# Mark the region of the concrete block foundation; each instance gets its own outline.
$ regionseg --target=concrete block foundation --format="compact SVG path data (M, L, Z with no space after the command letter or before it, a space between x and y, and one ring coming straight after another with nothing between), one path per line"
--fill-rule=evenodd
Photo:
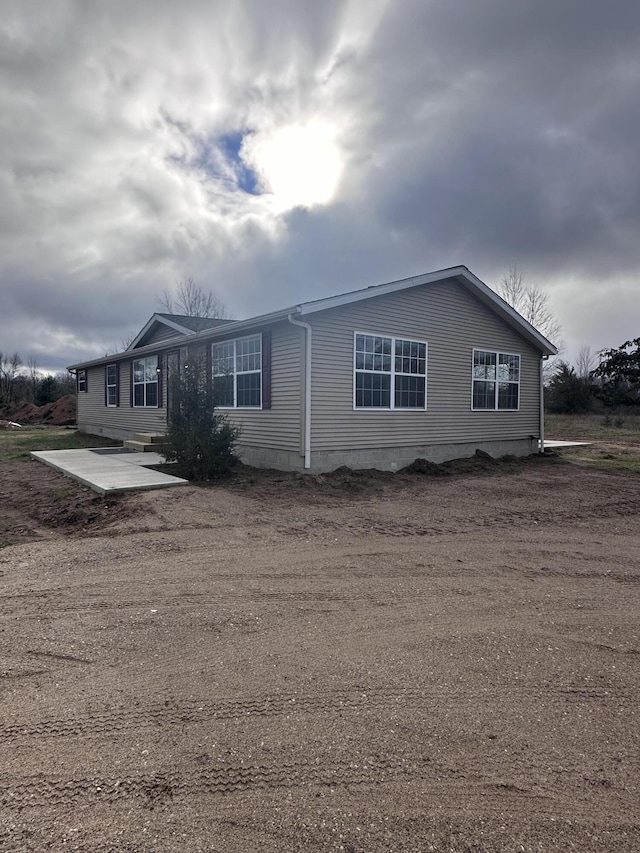
M324 451L311 451L311 468L304 469L304 457L300 452L239 444L237 450L241 459L245 464L261 468L272 468L280 470L314 474L326 473L343 466L355 469L373 468L388 471L398 471L420 457L437 464L453 459L473 456L478 448L496 458L506 455L526 456L538 451L538 437L531 436L511 440L486 440L474 442L416 445L401 447L386 447ZM79 424L80 431L124 441L133 437L133 431L99 425Z
M343 466L355 469L373 468L388 471L397 471L410 464L417 458L422 458L437 464L453 459L473 456L478 448L497 459L505 455L526 456L538 451L538 441L536 436L518 439L401 447L342 450L311 452L311 468L304 469L304 457L299 453L240 445L238 449L240 457L245 464L263 468L270 468L314 474L326 473Z

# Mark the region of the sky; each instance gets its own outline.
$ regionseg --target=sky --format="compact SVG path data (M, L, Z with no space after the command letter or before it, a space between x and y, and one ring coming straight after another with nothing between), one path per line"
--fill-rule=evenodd
M562 330L566 359L573 361L582 347L613 347L640 335L640 4L625 0L321 0L108 0L0 0L0 351L36 358L42 369L53 371L118 350L160 308L158 298L188 276L221 299L229 316L240 319L317 298L461 264L493 288L513 265L546 294Z

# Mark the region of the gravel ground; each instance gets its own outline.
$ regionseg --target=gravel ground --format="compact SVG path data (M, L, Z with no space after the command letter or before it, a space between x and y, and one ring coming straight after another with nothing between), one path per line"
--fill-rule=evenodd
M640 847L640 594L640 476L591 470L550 458L514 465L467 464L445 476L339 474L311 480L288 475L248 473L225 486L131 495L106 508L47 468L35 493L36 518L15 508L4 536L14 543L0 551L0 851L198 852L203 851L286 851L372 853L403 851L638 851ZM43 492L57 484L65 488L58 507L75 506L76 518L58 526L44 511Z

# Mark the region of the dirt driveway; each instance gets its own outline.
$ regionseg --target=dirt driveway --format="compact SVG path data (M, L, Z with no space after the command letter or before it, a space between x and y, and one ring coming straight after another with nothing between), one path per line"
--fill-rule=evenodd
M22 532L0 555L0 851L188 852L211 851L394 853L398 851L636 851L640 850L640 476L582 468L557 460L536 460L520 465L454 472L451 476L338 476L313 482L286 475L256 475L219 488L187 488L128 497L105 509L80 490L46 468L42 475L76 504L76 518L61 528L24 508Z

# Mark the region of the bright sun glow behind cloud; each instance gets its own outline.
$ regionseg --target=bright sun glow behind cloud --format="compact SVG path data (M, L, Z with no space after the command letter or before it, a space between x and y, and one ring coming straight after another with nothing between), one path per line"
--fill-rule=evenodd
M296 207L309 207L330 202L335 195L342 170L340 154L332 133L326 126L316 124L292 125L279 130L268 136L260 134L246 138L243 150L243 156L257 172L266 190L272 194L273 204L278 213Z

